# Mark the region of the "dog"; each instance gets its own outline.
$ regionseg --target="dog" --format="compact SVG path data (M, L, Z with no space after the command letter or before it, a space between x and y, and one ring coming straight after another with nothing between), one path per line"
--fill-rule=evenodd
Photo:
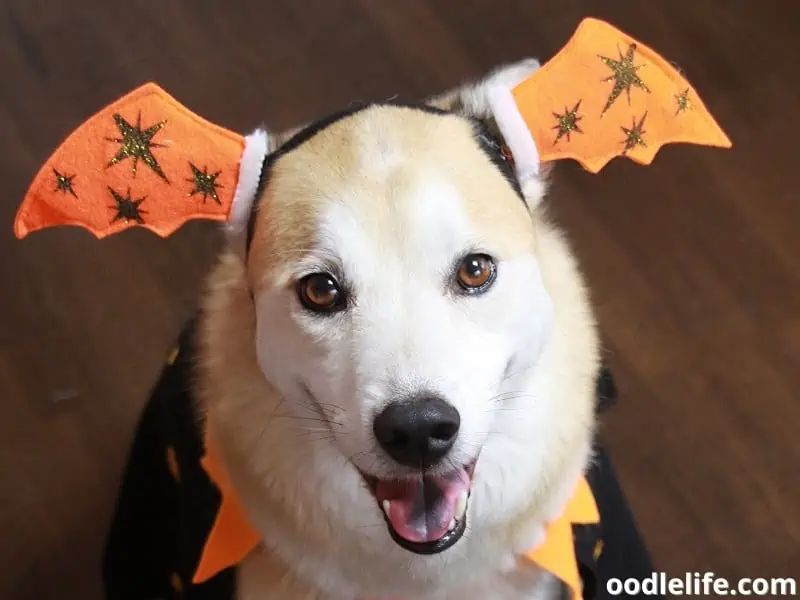
M563 597L564 585L557 577L520 556L544 542L548 524L559 517L582 478L598 464L597 406L602 363L600 339L586 284L564 234L547 215L543 201L551 178L546 170L520 179L499 128L493 117L490 94L496 85L513 86L538 69L538 61L530 59L496 69L484 78L418 104L391 102L362 105L282 134L263 134L269 157L258 174L253 206L239 207L239 223L229 227L230 242L210 276L200 314L174 363L190 374L191 386L167 370L144 416L123 485L103 564L108 599L156 597L218 598L222 579L238 600L355 600L396 598L426 600L526 600ZM177 506L209 527L214 518L174 490L157 497L152 489L179 479L183 488L212 489L197 464L203 455L201 436L182 449L152 433L167 421L182 429L208 432L240 503L260 540L235 568L190 591L188 582L203 538L191 533L193 549L173 575L152 568L191 518L176 516ZM650 563L609 465L604 471L631 537L626 568L649 575ZM161 453L148 450L157 436L173 454L161 465ZM584 598L597 594L582 572ZM191 397L184 407L173 398L175 391ZM151 576L160 583L144 590Z
M585 286L564 237L541 214L544 180L521 191L498 166L486 142L489 79L431 102L431 109L388 105L367 107L314 128L271 166L246 265L235 255L225 255L211 277L202 333L200 388L207 419L244 503L274 550L259 552L246 560L240 581L243 599L379 596L429 598L538 598L539 573L512 569L518 553L537 545L546 521L556 516L589 463L594 426L595 379L599 368L598 337ZM529 61L500 71L491 77L523 80L536 64ZM424 508L413 506L418 495L433 496Z

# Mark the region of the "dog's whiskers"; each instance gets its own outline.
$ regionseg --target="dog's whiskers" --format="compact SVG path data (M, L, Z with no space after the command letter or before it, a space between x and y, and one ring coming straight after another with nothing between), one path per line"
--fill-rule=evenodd
M342 423L325 418L315 417L311 417L288 414L280 414L273 417L275 419L285 419L299 421L314 422L329 425L343 426Z
M531 369L531 365L524 365L521 367L513 371L505 373L498 383L502 383L501 384L507 381L512 378L523 374Z
M532 394L523 390L519 390L517 391L511 391L503 392L489 398L488 403L501 402L519 399L527 397L532 398L536 398L535 394Z
M525 410L525 407L500 407L487 409L484 411L488 413L503 412L510 412L521 411Z
M293 429L303 432L308 433L323 432L330 435L331 431L326 427L307 427L303 425L294 425Z

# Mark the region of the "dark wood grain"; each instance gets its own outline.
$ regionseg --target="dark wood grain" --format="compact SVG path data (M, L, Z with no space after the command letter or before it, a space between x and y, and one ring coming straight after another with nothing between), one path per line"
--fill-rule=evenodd
M214 121L242 132L263 121L275 129L290 126L358 100L430 94L507 61L531 54L545 59L558 50L584 15L604 17L658 49L683 69L736 143L729 152L682 146L665 148L650 169L617 160L596 177L571 164L558 164L551 205L575 244L590 284L623 399L606 424L622 478L658 565L671 574L710 570L726 576L799 575L800 561L800 331L800 198L796 148L800 134L800 68L796 41L800 33L800 3L781 0L653 0L649 2L554 0L451 0L394 2L317 0L214 2L1 0L0 5L0 183L0 282L0 483L0 597L18 600L100 597L98 557L134 423L173 338L193 310L221 238L212 224L191 223L167 241L137 230L99 242L78 228L45 231L18 243L10 232L15 209L34 173L63 137L94 111L146 80L155 80L188 106Z

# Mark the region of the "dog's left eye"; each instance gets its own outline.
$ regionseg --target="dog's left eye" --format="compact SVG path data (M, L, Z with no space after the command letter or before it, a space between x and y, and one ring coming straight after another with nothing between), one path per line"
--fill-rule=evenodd
M330 275L326 273L314 273L304 277L297 283L297 295L302 305L309 310L321 313L329 313L343 310L346 306L346 296L337 281Z
M459 265L456 275L456 279L458 284L465 292L473 294L486 291L493 284L496 274L496 267L494 261L490 256L483 254L469 254L462 259Z

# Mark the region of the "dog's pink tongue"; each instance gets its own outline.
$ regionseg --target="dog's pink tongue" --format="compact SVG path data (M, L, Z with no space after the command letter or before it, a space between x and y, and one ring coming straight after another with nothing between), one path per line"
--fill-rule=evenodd
M379 481L376 488L376 499L383 506L389 521L397 534L411 542L429 542L439 540L446 534L455 515L456 506L460 495L469 491L470 477L463 468L455 472L441 476L423 476L397 481ZM388 511L384 506L388 500Z

